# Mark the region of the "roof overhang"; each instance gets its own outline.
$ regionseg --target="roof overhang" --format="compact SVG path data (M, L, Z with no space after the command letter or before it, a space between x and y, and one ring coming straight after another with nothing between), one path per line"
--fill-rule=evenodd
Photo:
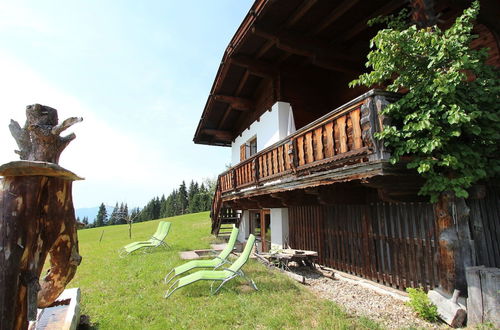
M366 22L371 18L396 12L409 4L407 0L373 0L369 1L353 0L256 0L242 22L225 51L193 139L194 143L222 146L230 146L234 139L276 101L291 102L295 112L294 102L300 103L300 95L295 96L296 91L303 89L316 89L320 85L312 87L310 83L320 79L323 86L322 94L327 94L334 90L340 95L345 94L345 98L335 96L338 100L321 103L325 107L329 107L328 111L318 111L316 118L352 98L363 93L365 90L351 90L346 86L348 82L366 70L364 66L369 48L369 41L381 26L368 27ZM454 17L471 2L459 0L436 1L435 8L440 14L439 19L444 22ZM498 32L498 20L494 19L499 7L494 0L482 0L482 20ZM307 104L310 100L304 99L302 104ZM286 93L283 86L292 90ZM311 111L305 107L303 111Z

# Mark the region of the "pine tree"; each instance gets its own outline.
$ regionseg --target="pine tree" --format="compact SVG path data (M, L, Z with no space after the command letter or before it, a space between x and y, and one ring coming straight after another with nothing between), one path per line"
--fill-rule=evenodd
M179 214L183 214L186 213L187 208L188 204L188 197L187 192L186 185L184 181L183 180L180 186L179 185L178 197L177 195L179 206Z
M121 224L125 224L127 223L127 219L129 219L129 215L128 206L126 202L123 207L121 220L120 221Z
M96 227L104 226L108 224L108 218L106 208L103 202L100 206L99 208L97 216L94 222Z
M197 209L197 208L194 204L193 206L194 202L195 196L199 194L199 190L198 183L192 180L189 187L188 192L188 211L189 213L198 212Z
M118 202L116 202L115 206L109 218L109 219L108 223L111 225L117 224L117 219L119 211Z

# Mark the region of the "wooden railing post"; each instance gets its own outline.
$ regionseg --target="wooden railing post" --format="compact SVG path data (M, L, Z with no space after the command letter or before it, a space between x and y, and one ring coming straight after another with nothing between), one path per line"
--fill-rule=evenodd
M237 171L233 168L231 171L231 175L232 185L233 191L235 191L237 187L236 172Z
M288 155L290 163L291 168L294 173L296 171L297 163L297 158L295 148L296 143L294 143L295 141L295 139L290 139L288 143Z
M362 138L364 145L368 147L372 152L369 156L369 160L386 160L390 158L390 154L384 145L383 141L375 137L375 133L382 131L384 125L388 125L390 122L389 118L381 114L382 109L386 107L389 103L384 96L376 95L366 99L365 103L361 107L361 118Z
M259 166L258 159L259 158L255 157L254 158L252 161L252 168L254 175L254 180L257 185L259 182Z

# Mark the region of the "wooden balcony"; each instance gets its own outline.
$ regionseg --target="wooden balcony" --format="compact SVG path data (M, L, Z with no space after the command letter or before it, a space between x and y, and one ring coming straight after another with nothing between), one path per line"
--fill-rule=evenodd
M378 90L372 90L334 110L273 145L259 152L248 159L227 170L219 176L219 188L222 195L243 190L257 189L262 186L285 180L290 182L308 175L338 168L343 168L347 170L349 166L386 160L391 156L384 147L383 142L375 138L375 134L380 131L388 119L381 115L381 110L388 104L396 99L399 95Z

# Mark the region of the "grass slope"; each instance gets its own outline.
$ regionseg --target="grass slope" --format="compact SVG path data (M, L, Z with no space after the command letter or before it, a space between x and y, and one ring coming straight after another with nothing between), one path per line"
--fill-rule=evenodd
M236 279L228 283L218 295L210 296L209 291L210 282L199 282L179 290L167 300L162 297L167 289L162 279L171 268L184 262L178 256L179 251L206 248L215 240L209 233L210 222L207 212L168 218L173 224L167 240L173 249L158 249L149 254L138 253L119 259L117 249L133 241L148 239L156 229L159 220L134 224L132 241L128 237L128 225L123 225L79 230L80 252L83 260L74 279L68 287L80 287L82 292L82 313L90 316L95 328L104 329L235 328L268 328L281 329L285 328L372 329L379 326L367 319L350 317L333 303L320 299L284 275L268 270L256 261L250 260L243 270L257 283L260 291L255 291L242 280ZM102 242L98 241L104 229Z

